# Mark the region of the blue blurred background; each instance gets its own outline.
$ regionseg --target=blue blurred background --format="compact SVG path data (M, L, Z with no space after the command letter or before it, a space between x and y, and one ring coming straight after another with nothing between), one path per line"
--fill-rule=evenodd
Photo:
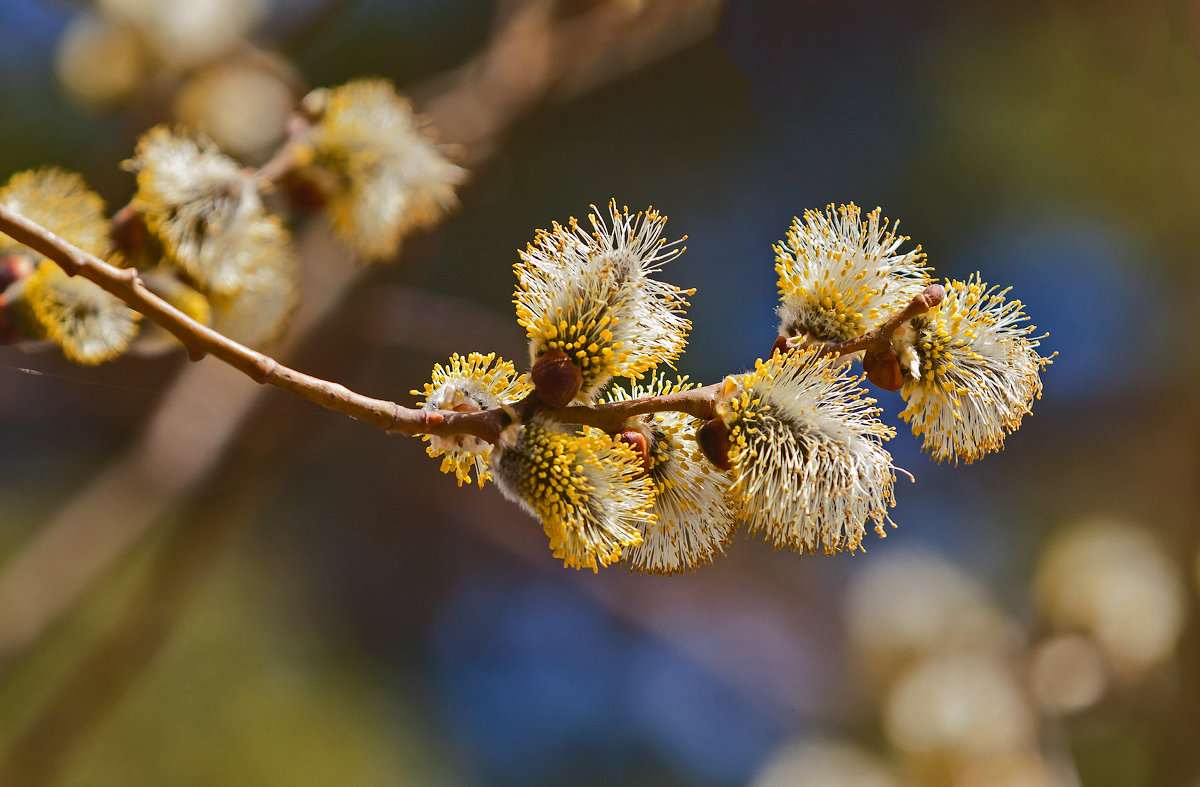
M721 5L712 31L574 95L543 97L518 117L461 192L462 208L448 220L410 243L395 264L371 269L291 358L291 365L353 389L406 403L449 352L494 351L523 363L523 337L510 311L516 251L553 223L610 200L668 215L668 235L687 235L688 250L663 275L695 289L689 350L678 367L705 383L751 366L775 338L773 244L793 217L832 202L884 207L943 276L1008 285L1057 353L1044 376L1044 395L1004 451L970 466L936 466L897 417L898 395L880 393L896 462L917 478L898 481L897 529L862 554L799 558L739 536L713 566L673 579L632 575L616 566L596 575L562 569L546 548L540 527L491 488L456 488L420 444L273 394L225 449L222 470L179 498L72 609L0 673L0 745L74 720L70 679L126 621L137 619L138 591L195 516L231 524L152 644L111 654L122 688L80 717L90 720L69 753L54 753L62 784L1200 784L1200 632L1197 623L1197 350L1187 327L1198 303L1194 233L1200 204L1200 4L1161 2L915 2L733 0ZM129 54L131 76L102 79L64 55L65 36L146 12L133 0L87 3L0 0L0 176L46 163L81 171L112 206L132 193L133 178L117 166L154 122L204 117L180 98L209 65ZM79 487L131 443L186 361L180 356L122 360L95 370L0 347L0 545L11 559ZM287 76L280 84L334 85L358 76L381 75L428 98L432 81L484 47L501 15L521 5L478 0L249 3L228 26L267 53ZM903 691L922 665L987 654L984 689L950 675L938 685L962 689L960 712L910 707L931 692ZM901 657L864 621L916 598ZM1160 616L1161 646L1146 656L1120 650L1132 622ZM911 567L908 586L868 593L896 559ZM995 676L1016 710L1004 721L985 681ZM1062 539L1090 534L1125 547L1113 553ZM1001 746L961 720L1016 732ZM556 14L585 14L607 3L559 2ZM239 155L252 164L273 140L250 142ZM656 3L612 0L635 19ZM945 597L979 598L957 618ZM1098 678L1063 700L1089 665Z

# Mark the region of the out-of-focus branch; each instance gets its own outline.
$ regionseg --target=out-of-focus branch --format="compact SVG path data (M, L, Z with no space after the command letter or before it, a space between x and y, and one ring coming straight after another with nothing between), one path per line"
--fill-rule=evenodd
M560 100L581 94L660 59L665 55L715 31L722 4L721 0L614 0L601 4L589 14L566 20L559 26L556 37L557 72L559 76L553 92L553 97Z
M62 684L34 722L15 739L0 761L0 784L42 785L56 783L76 751L160 653L185 608L213 571L226 548L245 527L247 498L262 494L261 486L241 483L234 494L209 496L183 519L155 557L147 577L121 616ZM224 471L226 478L244 478L255 470L245 455Z
M554 20L554 3L546 0L530 0L514 6L501 22L509 34L497 36L495 44L452 74L427 86L428 99L421 102L442 139L464 146L466 164L471 165L491 155L503 131L535 103L549 99L564 100L618 78L711 34L715 30L721 0L614 0L597 4L588 10L566 19ZM446 84L456 84L456 89L445 89ZM414 91L420 100L423 90Z
M72 607L88 588L182 498L219 466L253 408L261 401L262 386L248 385L245 377L223 363L203 362L185 369L168 390L142 432L126 451L110 460L58 510L0 570L0 670L32 645L63 614ZM293 318L291 340L293 346L339 303L353 279L347 253L318 226L300 238L301 258L306 264L305 278L312 286ZM322 265L310 264L320 258Z

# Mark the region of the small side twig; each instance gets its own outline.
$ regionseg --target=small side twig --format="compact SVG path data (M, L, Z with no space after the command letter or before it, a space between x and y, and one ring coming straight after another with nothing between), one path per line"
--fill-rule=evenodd
M260 189L271 188L284 179L296 166L298 153L304 145L303 140L304 135L311 126L311 122L303 110L297 110L288 118L286 139L269 159L260 166L253 174Z
M831 354L840 356L865 350L882 352L891 346L893 334L905 323L925 313L942 302L946 295L944 287L940 284L934 283L927 286L922 292L915 296L904 309L894 314L874 328L861 336L838 343L828 343L822 349L822 354Z

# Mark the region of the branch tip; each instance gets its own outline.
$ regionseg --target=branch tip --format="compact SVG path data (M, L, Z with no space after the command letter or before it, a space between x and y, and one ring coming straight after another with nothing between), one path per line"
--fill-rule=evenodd
M926 310L930 309L938 305L944 300L946 293L945 288L939 283L932 283L926 287L924 291L913 300L919 300Z

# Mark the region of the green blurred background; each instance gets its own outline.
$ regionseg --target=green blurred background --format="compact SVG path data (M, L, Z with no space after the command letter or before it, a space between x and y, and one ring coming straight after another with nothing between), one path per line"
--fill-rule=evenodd
M834 201L879 206L925 249L940 275L1009 284L1058 356L1044 375L1045 394L1002 453L960 468L932 464L898 418L899 396L878 396L900 435L888 447L917 483L898 482L895 531L860 554L799 559L739 536L714 565L675 579L565 570L548 552L540 527L491 488L457 488L416 441L393 437L277 392L266 395L231 442L214 447L212 470L176 495L63 614L0 658L0 746L13 779L80 785L696 784L1200 785L1200 709L1197 352L1188 320L1200 304L1194 246L1200 191L1200 7L1197 2L912 2L733 0L698 38L664 32L640 59L525 105L488 151L458 150L474 169L453 217L409 242L395 263L362 271L342 302L288 354L293 367L402 404L450 352L493 351L522 364L524 339L512 313L513 261L537 230L608 201L659 208L689 248L663 275L696 291L690 347L678 368L703 383L751 366L775 339L773 251L793 216ZM297 89L378 74L432 102L438 77L475 57L517 3L452 0L163 3L0 0L0 176L48 163L80 171L114 208L130 198L134 178L119 168L139 133L158 121L204 122L233 154L257 164L278 141ZM0 348L0 577L76 496L137 442L187 363L181 353L78 369L52 353ZM616 7L635 32L659 2L555 3L557 21ZM103 550L100 524L91 538L62 550ZM55 561L44 562L42 582L57 585ZM121 495L138 495L136 474Z

